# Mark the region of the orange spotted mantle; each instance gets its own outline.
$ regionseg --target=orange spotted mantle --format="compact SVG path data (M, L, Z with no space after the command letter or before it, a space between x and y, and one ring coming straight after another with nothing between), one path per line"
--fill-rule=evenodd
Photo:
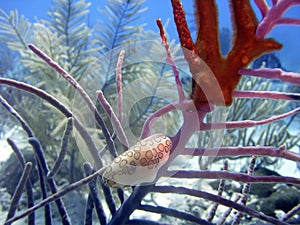
M111 164L106 168L102 176L102 179L105 185L116 188L139 185L137 184L153 182L156 177L158 171L162 165L166 163L169 157L170 151L172 146L172 142L170 138L164 135L158 134L149 137L140 141L126 151L121 155L115 158Z

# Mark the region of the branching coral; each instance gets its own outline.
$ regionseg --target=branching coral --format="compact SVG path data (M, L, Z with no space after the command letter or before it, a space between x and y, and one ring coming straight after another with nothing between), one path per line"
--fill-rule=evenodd
M241 77L239 70L247 65L254 59L264 53L280 49L281 45L272 39L268 38L264 38L268 30L272 29L275 24L284 22L291 23L300 22L297 20L272 19L276 16L280 17L289 7L298 3L283 3L286 1L281 1L277 4L267 11L266 4L264 1L257 1L264 16L263 20L259 24L258 22L249 1L231 1L231 9L233 16L233 25L235 32L233 42L233 46L225 58L221 54L219 40L217 13L216 5L214 1L195 1L195 12L198 28L196 41L193 43L185 18L185 13L179 0L172 0L174 18L177 28L180 40L182 46L188 50L185 55L187 60L190 65L190 69L193 77L193 90L191 96L198 109L200 104L208 101L220 105L224 103L223 96L226 105L232 104L233 93ZM211 69L222 89L222 94L212 86L210 91L214 92L212 99L207 99L207 93L203 93L200 83L205 82L197 74L199 70L195 61L195 55L199 56Z

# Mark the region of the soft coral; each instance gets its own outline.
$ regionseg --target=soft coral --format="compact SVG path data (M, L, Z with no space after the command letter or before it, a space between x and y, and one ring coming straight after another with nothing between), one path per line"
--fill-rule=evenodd
M180 0L171 0L173 8L173 14L181 44L185 49L184 51L185 57L189 64L193 79L193 89L191 95L197 109L203 104L207 102L218 105L231 105L233 98L233 93L241 77L238 71L248 65L254 59L264 53L280 49L282 45L270 38L261 38L256 36L258 22L251 6L249 0L231 0L232 21L234 30L233 46L225 58L221 54L220 49L218 25L218 16L216 4L215 0L195 0L195 13L197 26L197 37L194 43L192 39L185 18L185 13ZM208 81L210 75L204 76L199 76L200 69L195 59L198 56L209 66L220 86L222 90L222 94L218 92L214 85L207 87L203 91L203 85L209 85L214 83Z

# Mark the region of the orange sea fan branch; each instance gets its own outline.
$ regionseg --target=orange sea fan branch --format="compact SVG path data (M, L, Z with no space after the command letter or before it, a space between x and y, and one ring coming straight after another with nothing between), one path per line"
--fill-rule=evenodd
M215 0L199 0L195 1L195 14L197 26L197 38L195 43L193 44L191 37L185 18L185 14L182 6L180 0L171 0L173 8L174 18L176 24L179 37L182 46L191 51L190 56L184 50L185 58L189 64L193 79L192 91L191 96L197 109L207 102L217 105L231 105L233 98L233 93L241 77L238 70L247 66L250 62L264 53L280 49L282 46L274 40L269 38L267 39L256 37L256 31L258 24L256 17L249 0L231 0L232 17L233 25L235 31L233 39L233 47L225 58L222 57L220 50L218 24L218 18L216 4ZM210 79L207 77L199 76L199 67L196 62L194 55L193 57L194 52L208 65L218 82L222 90L222 94L213 86L207 88L216 94L214 98L208 98L200 86L207 85L204 81Z

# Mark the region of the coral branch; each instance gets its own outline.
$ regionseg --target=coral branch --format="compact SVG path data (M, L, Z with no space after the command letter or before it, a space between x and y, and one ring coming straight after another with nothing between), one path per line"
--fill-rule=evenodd
M37 161L38 174L39 174L40 187L42 198L42 199L46 199L48 196L48 191L46 185L45 179L42 167L39 161ZM45 224L47 221L47 225L52 224L51 207L50 203L44 206L44 218Z
M92 225L93 223L93 214L94 206L92 198L91 193L89 193L87 200L85 212L85 225Z
M38 56L42 59L51 67L56 71L74 87L79 93L86 102L90 110L95 114L95 118L97 122L101 128L104 136L106 140L108 148L109 149L112 156L116 157L117 155L114 143L110 134L96 107L91 99L85 91L76 80L47 55L35 46L29 43L28 47Z
M216 202L225 206L233 208L239 211L268 222L278 225L288 225L288 224L282 221L280 221L272 217L264 215L264 214L255 210L236 203L232 201L219 196L208 193L203 191L190 189L182 187L168 186L155 186L152 191L155 192L162 193L166 193L181 194L193 196L206 199L211 201Z
M174 21L175 21L181 44L183 47L189 50L194 51L194 44L189 31L187 23L185 17L185 13L181 3L180 0L171 0L172 5L173 9Z
M23 128L26 132L29 138L34 138L34 134L31 128L21 116L0 96L1 98L1 102L8 110L21 124ZM41 184L42 195L45 196L46 196L46 188L44 182L44 174L39 170L40 186ZM49 220L47 221L51 221L49 205L45 209L45 218ZM66 216L64 217L66 217L63 222L66 225L70 224L69 223L67 214L65 214ZM21 155L17 153L17 155L22 164L23 161L24 162ZM32 207L33 205L33 200L30 200L29 198L33 198L29 195L27 199L31 201L31 204L28 204ZM42 153L42 151L40 155L42 163L44 161L44 157ZM65 209L64 210L63 206L60 212L63 213L64 213ZM57 202L58 207L63 203L61 202ZM15 151L16 149L17 151L16 146L12 145ZM38 170L39 168L40 170L40 163L38 163ZM30 222L34 221L32 220L34 219L30 218ZM12 143L13 142L9 143L12 144ZM28 184L27 185L29 188Z
M265 17L269 9L269 7L266 2L265 0L254 0L255 3L259 9L261 13L262 17Z
M300 94L294 93L289 93L270 91L235 91L233 94L234 97L241 98L265 98L277 100L298 101L300 101Z
M289 24L295 24L299 25L300 24L300 20L294 19L287 19L282 18L283 14L291 7L295 5L299 5L300 3L299 1L295 0L277 1L273 1L273 6L270 8L266 9L265 5L264 7L262 1L257 0L255 1L259 8L263 16L262 20L260 22L257 27L256 34L257 38L263 38L272 30L274 26L283 22Z
M113 225L117 224L119 225L123 225L127 224L129 217L135 209L139 206L140 206L142 200L145 196L153 187L153 185L148 185L150 186L141 186L135 187L135 188L131 195L127 198L114 215L108 225Z
M156 22L158 26L160 31L160 35L162 40L162 42L165 47L167 54L166 62L170 64L172 68L172 69L175 79L177 89L179 98L179 102L181 102L185 100L185 98L183 90L181 81L179 75L179 71L178 71L174 60L171 53L167 40L166 35L165 35L162 23L160 19L157 19Z
M24 156L20 150L17 146L12 139L8 138L7 141L9 145L10 145L17 157L21 165L23 170L25 169L26 163ZM34 200L32 186L30 179L29 179L26 184L26 188L27 200L28 203L27 204L28 208L32 207L34 204ZM34 225L35 223L35 213L33 213L28 216L28 225Z
M100 198L98 194L97 185L97 177L95 177L89 184L90 194L92 198L97 214L99 221L101 225L106 225L106 220L107 220L102 203ZM89 163L85 163L84 165L84 169L87 176L89 176L94 172L92 167Z
M16 209L17 211L18 204L20 200L22 194L30 175L30 173L32 169L32 164L33 163L30 162L26 163L22 175L16 188L13 196L7 216L6 220L6 224L12 224L7 222L7 221L14 216Z
M300 179L298 178L293 177L277 176L253 176L246 174L242 173L238 173L226 171L202 171L194 170L196 171L190 170L182 170L176 171L172 170L165 172L164 176L167 177L193 179L191 178L204 179L225 179L234 180L239 182L252 183L284 183L295 184L299 185L300 183Z
M154 113L148 117L143 126L143 128L141 134L140 139L143 139L150 135L150 129L151 125L156 119L165 114L171 111L176 109L174 105L173 104L169 104L159 109Z
M249 191L250 193L251 184L247 182L247 183L244 184L242 192L241 200L241 204L246 205L248 199ZM248 169L247 175L249 175L251 177L253 174L255 164L256 160L257 157L253 155L249 166ZM240 224L243 214L240 212L238 212L235 217L232 223L232 225L236 225Z
M113 196L111 190L102 182L102 178L100 181L101 187L102 187L105 199L110 211L111 215L114 215L116 212L116 204L113 198Z
M294 207L288 212L286 214L282 219L282 221L286 221L287 220L293 216L300 211L300 203Z
M45 199L38 203L34 206L15 216L7 221L6 221L5 225L6 225L13 222L18 220L28 215L38 209L60 198L66 194L90 182L96 177L103 172L104 169L102 168L94 173L78 181L73 183L61 190L53 194L46 199Z
M144 205L140 205L138 208L138 209L150 212L167 215L170 216L180 219L189 221L193 222L197 224L206 225L213 225L213 224L195 216L189 213L179 211L175 209L163 207L161 206Z
M33 132L29 126L26 122L12 106L0 95L0 103L15 117L20 123L22 127L29 137L33 137L34 136Z
M235 121L224 123L216 123L210 124L202 123L200 129L203 130L220 129L224 129L222 128L226 127L226 129L231 129L246 128L261 125L273 122L287 117L297 113L300 111L300 107L286 113L280 114L282 115L273 116L269 118L262 120L258 121L250 120L239 121Z
M98 92L97 90L97 95L100 102L103 107L108 115L113 126L116 132L117 136L124 147L127 148L129 147L129 144L124 131L120 122L118 118L114 112L111 106L107 100L106 99L102 91L100 89Z
M217 203L215 203L212 207L209 213L207 220L211 222L213 219L215 215L219 204ZM218 196L222 196L223 190L224 192L225 183L225 179L221 179L219 183L218 190ZM223 170L227 171L228 169L228 160L226 160L225 159L224 164Z
M167 113L177 109L183 111L187 111L191 109L194 109L194 106L193 101L189 100L185 100L182 102L175 102L164 106L159 109L151 115L148 117L143 126L143 128L141 134L140 139L143 139L150 135L150 128L152 123L158 118L162 116Z
M219 36L216 4L215 1L195 1L195 11L196 21L198 29L196 42L193 44L185 19L185 13L179 0L172 0L174 18L181 44L181 45L191 52L184 51L185 58L188 62L193 79L191 99L193 99L197 109L200 109L202 103L210 103L218 105L231 105L233 98L233 93L241 77L238 71L249 64L254 59L264 53L280 49L283 46L272 39L259 38L254 35L258 24L256 17L249 0L239 1L232 0L230 5L232 12L232 19L235 32L232 49L228 53L226 57L223 57L220 52ZM197 64L195 58L194 53L198 56L208 65L221 88L221 92L216 85L211 85L205 80L213 78L211 74L206 77L200 76L199 70L201 69ZM266 6L261 5L260 8L266 8ZM203 90L204 85L208 90Z
M225 222L227 218L230 214L232 210L232 208L228 208L224 213L223 215L217 223L217 225L221 225L225 223L223 222ZM233 202L237 203L240 199L241 197L241 196L239 193L238 196L237 194L233 200Z
M218 22L218 16L216 2L214 1L194 1L195 12L195 16L197 27L197 36L195 44L195 50L200 57L209 65L211 65L211 59L214 60L219 59L221 62L221 56L219 39ZM215 62L218 63L220 62Z
M2 78L0 76L0 84L3 84L18 88L19 89L33 94L45 100L56 108L68 118L73 116L75 126L85 142L88 147L88 149L94 160L96 164L97 168L101 168L103 166L96 147L94 142L89 134L83 126L67 107L54 97L46 92L40 89L28 84L10 79Z
M47 177L50 178L54 176L58 171L60 168L63 161L65 157L67 152L68 140L73 127L73 118L71 117L72 118L68 118L67 126L66 127L63 136L61 150L57 159L51 171L48 172Z
M145 219L131 219L133 220L129 220L128 223L128 224L133 225L142 225L140 224L147 225L167 225L167 224L154 221L152 221Z
M300 162L300 155L296 153L289 151L286 150L284 146L282 146L278 148L274 147L262 146L250 146L246 147L232 147L210 148L186 148L179 152L183 155L204 156L229 157L232 156L249 156L253 155L262 156L268 156L284 158L290 160L297 162Z
M300 25L300 19L290 18L280 18L279 19L278 18L276 22L277 24L281 24L296 25Z
M116 86L118 105L118 117L119 121L122 121L122 116L123 108L122 104L123 100L122 89L122 66L124 58L125 52L125 50L122 50L119 55L117 64L116 73Z
M239 72L240 74L254 76L261 77L269 79L278 79L284 82L288 82L296 85L300 85L300 74L298 73L289 72L285 72L281 69L275 69L264 68L260 69L240 69Z
M120 121L114 112L111 106L107 100L106 99L102 91L97 91L97 94L98 98L109 117L111 122L114 127L118 137L123 146L125 146L127 149L129 146L129 144L122 126Z
M34 137L30 137L28 140L28 141L32 146L37 156L39 162L41 166L43 174L40 176L45 176L48 174L49 170L47 165L41 145L38 140ZM62 221L63 224L66 225L71 225L71 222L64 204L62 200L63 199L57 199L55 202L57 206L57 208L60 214ZM57 186L53 178L48 178L47 181L51 190L52 194L55 194L57 191Z

